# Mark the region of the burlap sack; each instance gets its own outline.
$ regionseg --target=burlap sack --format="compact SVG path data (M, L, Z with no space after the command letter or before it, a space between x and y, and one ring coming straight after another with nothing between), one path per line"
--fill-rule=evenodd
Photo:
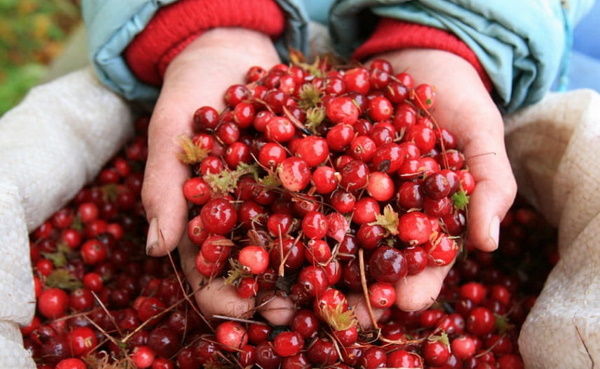
M520 191L559 231L559 244L560 260L551 273L540 296L524 325L519 340L519 346L527 367L544 369L563 368L591 368L600 361L600 94L590 90L579 90L563 94L551 94L540 103L506 119L506 135L507 149L516 176Z
M101 85L90 69L82 69L31 90L22 103L3 116L0 120L0 369L36 368L29 354L23 347L18 324L27 325L35 313L35 302L29 254L28 234L72 198L84 184L95 177L103 164L109 160L123 145L132 132L130 109L125 102Z

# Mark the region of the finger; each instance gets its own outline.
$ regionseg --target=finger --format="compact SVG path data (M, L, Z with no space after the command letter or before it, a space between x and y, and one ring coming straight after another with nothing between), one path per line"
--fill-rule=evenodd
M195 266L195 260L198 248L186 236L182 239L178 248L183 271L189 284L195 292L195 298L199 308L204 317L210 319L216 315L220 315L239 318L244 317L255 308L255 298L243 298L238 295L233 285L225 284L224 278L216 278L209 281L198 272Z
M247 318L252 312L255 306L255 300L253 297L249 298L243 298L239 296L234 286L230 284L226 284L223 278L215 278L197 292L196 297L200 310L206 318L211 318L218 315L236 318Z
M386 309L382 309L376 308L371 307L371 312L369 312L369 308L366 302L363 294L355 293L351 293L347 295L348 304L352 307L355 316L361 329L365 330L371 328L373 325L373 319L377 322L383 315Z
M179 161L178 156L181 151L178 139L183 135L191 135L190 118L188 114L163 107L159 102L149 125L148 157L142 191L142 199L150 225L148 235L146 249L147 254L153 256L162 256L173 250L184 232L187 221L187 204L182 192L183 185L190 175L190 171L188 166Z
M470 244L484 251L492 251L498 248L500 223L512 204L516 195L517 188L515 179L504 147L503 136L496 132L490 132L483 129L478 132L472 134L465 146L465 154L468 167L476 182L475 188L470 197L467 215L467 239Z
M428 267L420 273L408 276L396 283L396 304L398 308L404 311L420 311L427 308L433 304L438 296L446 276L451 268L452 264L440 267Z
M295 305L291 298L287 296L286 297L275 295L273 291L268 291L261 293L255 298L259 306L258 311L270 324L277 326L283 326L291 324L291 323L296 311Z

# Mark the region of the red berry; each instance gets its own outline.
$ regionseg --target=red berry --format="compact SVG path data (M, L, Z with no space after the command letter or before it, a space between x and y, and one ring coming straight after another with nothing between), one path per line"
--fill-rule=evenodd
M56 369L87 369L87 364L86 366L85 362L80 359L76 358L66 358L60 361L59 361L55 368Z
M216 339L224 350L233 352L247 344L248 340L248 336L246 330L240 323L233 321L224 321L217 326L215 333Z
M378 201L383 202L389 201L393 197L395 193L395 189L393 181L391 177L387 174L383 172L371 172L369 176L369 180L366 187L367 191L371 197Z
M472 301L476 305L481 304L486 297L487 293L487 289L482 283L476 282L467 282L460 287L459 292L460 296L467 298Z
M225 265L223 261L218 261L213 262L206 260L203 253L199 252L196 256L195 264L196 268L200 274L206 277L213 277L221 273Z
M353 126L349 124L337 124L328 131L326 135L326 140L329 147L332 151L341 152L346 150L354 137L355 132Z
M200 251L206 261L210 263L222 262L226 260L228 257L233 244L229 239L223 236L219 235L212 235L207 237L205 241L201 244Z
M376 144L374 140L368 136L364 135L359 135L354 138L350 143L348 150L348 154L355 159L366 163L370 162L374 155L376 150Z
M329 285L327 275L323 269L323 268L316 266L305 266L300 272L298 276L298 282L304 289L308 295L314 297L318 295L325 291Z
M482 337L486 336L488 334L492 333L495 327L495 318L493 314L489 309L482 307L474 307L469 314L466 321L466 327L467 331L477 336Z
M407 275L408 269L405 258L400 251L392 247L386 246L381 246L372 253L369 259L369 269L372 276L375 280L381 282L394 283Z
M296 130L292 122L288 118L276 116L269 120L265 127L265 136L268 140L273 142L284 143L289 141L295 136Z
M131 358L136 367L142 369L151 367L155 359L155 353L150 347L146 346L140 346L136 347L131 355Z
M421 109L427 110L432 108L434 104L435 93L432 87L428 84L421 84L415 87L414 94L414 100L416 105Z
M311 175L308 163L304 159L297 157L289 157L282 161L277 170L278 176L282 184L287 190L295 192L302 191L310 183Z
M411 245L421 245L428 241L432 233L431 223L428 217L424 214L417 211L412 211L404 214L400 216L398 224L398 236L402 242Z
M311 310L307 309L304 309L297 311L290 325L291 329L301 335L305 339L313 337L319 330L320 326L320 321L316 314Z
M85 264L92 265L97 265L101 263L106 259L108 255L108 251L106 246L96 239L92 239L87 241L82 245L80 250L82 258Z
M56 319L61 317L65 315L69 306L69 298L66 292L61 289L57 288L50 288L43 291L39 297L37 303L40 314L45 317L49 319Z
M376 221L376 216L381 213L379 202L375 199L369 196L365 196L357 201L354 205L354 212L352 216L352 221L357 224L364 224Z
M302 221L302 230L305 235L312 240L317 239L321 239L327 234L328 228L328 222L326 217L323 213L316 211L309 211L304 217Z
M426 195L427 196L433 199L440 199L445 197L449 195L451 188L451 186L446 176L440 172L436 172L438 173L433 173L427 176L423 182L423 189Z
M423 357L426 363L433 366L439 366L444 365L449 358L450 354L449 347L440 340L436 339L429 339L424 342L423 347Z
M302 336L297 332L293 331L285 331L278 334L275 338L273 342L273 348L276 354L282 357L287 357L295 355L299 353L303 349L304 345L304 340Z
M383 121L388 119L392 116L393 112L393 107L391 102L385 97L381 96L377 96L370 100L368 104L368 113L370 118L374 121Z
M329 156L329 147L326 140L324 138L313 136L307 136L307 137L300 139L296 147L295 151L295 155L304 159L310 167L315 167L322 163L326 161Z
M427 266L429 262L428 253L420 246L410 246L401 250L407 262L408 268L408 275L414 275L419 273L424 270Z
M258 280L254 277L242 277L239 281L235 286L237 292L240 297L244 298L248 298L254 296L258 293L259 288L258 284Z
M234 107L249 96L249 92L245 85L236 84L227 88L225 92L224 97L225 103L231 107Z
M328 194L334 191L338 187L339 181L339 174L332 168L328 166L325 165L317 167L313 172L312 175L312 182L315 187L316 191L322 194Z
M421 357L415 353L403 350L395 350L388 353L386 365L387 367L406 368L423 368L423 363Z
M246 246L239 251L238 260L243 268L252 274L260 274L266 271L269 265L269 254L265 248L261 246L251 245L253 246Z
M193 121L193 128L194 132L202 132L202 131L215 129L218 123L219 114L218 114L217 110L209 106L204 106L199 108L194 112Z
M375 282L369 286L369 299L373 307L383 309L388 308L394 305L396 301L396 291L394 285L384 282Z
M268 142L260 148L258 160L260 164L267 168L273 168L283 161L287 156L286 150L280 144Z
M430 240L423 245L423 249L429 254L429 265L442 266L447 265L453 262L458 252L458 246L455 240L444 233L440 233L437 238Z
M77 327L68 333L68 338L69 344L71 348L72 355L77 356L83 356L91 352L92 350L97 348L98 343L98 339L95 333L91 328L87 327Z
M233 229L237 221L237 213L231 202L224 198L213 198L203 206L200 214L204 228L207 232L215 234L224 235Z
M334 124L354 124L358 118L359 114L359 109L356 105L350 98L346 97L336 97L330 101L326 108L326 114L328 119Z
M360 361L361 361L361 367L364 367L366 369L371 369L380 368L385 366L387 361L387 355L383 348L375 346L372 346L365 351L363 356Z
M474 340L469 336L458 336L452 340L451 345L452 353L462 360L469 358L474 356L476 352L476 345Z
M333 364L339 360L339 356L335 347L333 343L329 340L322 338L318 338L308 347L306 355L310 362L319 367L324 366L328 366Z

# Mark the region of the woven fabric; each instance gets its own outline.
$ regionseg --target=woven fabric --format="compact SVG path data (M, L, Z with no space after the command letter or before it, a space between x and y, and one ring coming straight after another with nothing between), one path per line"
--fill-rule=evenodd
M591 368L600 356L600 255L600 160L600 94L591 90L577 90L563 94L550 94L542 102L506 119L506 138L508 154L514 169L520 191L559 231L559 245L560 260L550 274L543 289L523 327L519 339L519 346L527 368Z
M36 368L28 352L23 347L19 325L28 325L35 311L35 301L29 253L29 243L28 234L72 198L86 183L94 178L103 164L119 150L132 133L131 112L127 104L100 84L89 69L83 69L33 89L19 105L0 118L0 255L0 327L0 368Z

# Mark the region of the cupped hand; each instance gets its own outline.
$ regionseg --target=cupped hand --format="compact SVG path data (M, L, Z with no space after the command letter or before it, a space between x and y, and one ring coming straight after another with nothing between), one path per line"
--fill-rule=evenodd
M421 83L431 84L436 94L432 114L439 126L447 129L456 136L459 148L465 154L466 163L476 182L476 186L470 197L467 215L467 242L470 246L486 251L494 251L498 246L500 222L513 203L516 193L516 184L504 145L504 130L502 116L473 66L461 57L445 51L426 49L408 49L381 54L376 57L390 61L395 72L406 72L412 75L415 81L415 86ZM422 273L402 279L397 285L397 306L404 310L421 310L431 305L438 296L445 277L452 266L428 267Z
M184 269L193 288L197 287L201 280L199 273L194 269L195 253L191 252L195 246L185 237L187 224L188 206L182 192L183 183L191 176L189 166L180 162L177 155L181 152L179 139L182 135L192 136L192 117L195 110L202 106L212 106L219 111L224 108L223 93L231 85L240 83L251 66L261 66L267 69L278 63L279 59L271 40L268 36L254 31L236 28L222 28L207 31L186 47L169 65L166 71L160 95L151 118L149 129L149 150L142 193L142 199L150 226L147 239L147 253L152 256L162 256L172 251L179 245Z

